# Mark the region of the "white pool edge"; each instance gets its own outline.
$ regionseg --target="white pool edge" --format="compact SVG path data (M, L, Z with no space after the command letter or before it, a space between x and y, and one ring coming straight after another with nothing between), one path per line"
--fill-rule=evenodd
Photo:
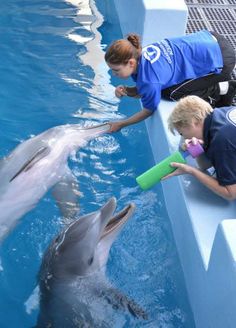
M165 202L184 274L189 299L197 328L235 328L236 324L236 237L236 203L225 201L208 190L191 177L186 176L173 178L162 183ZM184 0L160 0L155 2L151 0L114 0L115 7L118 14L123 35L133 32L139 33L142 37L143 45L168 37L181 35L185 33L187 18L187 9ZM145 121L155 162L158 162L169 155L178 147L179 138L171 135L167 128L166 120L175 103L162 101L154 116ZM162 141L160 148L160 138Z

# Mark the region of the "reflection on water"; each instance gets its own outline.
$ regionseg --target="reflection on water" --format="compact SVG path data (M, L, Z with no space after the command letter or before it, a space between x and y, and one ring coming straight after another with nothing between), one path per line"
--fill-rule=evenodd
M101 44L102 37L98 29L103 24L104 18L98 10L93 0L89 0L77 1L71 0L70 3L77 7L77 14L75 21L86 31L91 34L84 36L78 33L78 27L74 28L68 35L68 38L79 44L84 44L86 47L86 51L80 55L80 59L84 65L90 66L93 70L94 75L92 80L92 84L88 88L84 87L89 94L89 104L88 109L81 108L75 113L75 117L84 118L91 118L98 119L99 117L102 119L118 119L121 117L116 115L118 100L114 94L114 88L110 82L110 76L108 73L108 68L104 60L104 53L102 42ZM80 81L73 80L65 76L64 79L69 83L80 83Z

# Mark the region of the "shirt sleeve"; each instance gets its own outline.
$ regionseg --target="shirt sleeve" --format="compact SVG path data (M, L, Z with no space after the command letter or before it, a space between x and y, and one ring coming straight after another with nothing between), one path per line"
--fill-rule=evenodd
M156 110L160 102L161 94L161 88L160 84L156 83L149 84L145 83L139 88L138 92L141 96L141 99L143 107L153 112Z
M220 185L224 186L236 184L236 151L235 147L225 145L225 149L218 151L215 152L214 161L213 165L216 171L216 176L218 181Z

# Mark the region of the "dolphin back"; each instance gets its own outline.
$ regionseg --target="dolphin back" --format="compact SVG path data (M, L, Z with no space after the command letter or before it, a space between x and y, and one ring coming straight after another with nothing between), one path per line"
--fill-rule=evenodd
M122 327L126 325L134 327L142 322L148 319L147 313L132 299L125 295L120 291L113 287L103 274L101 273L92 277L84 278L68 282L65 281L57 285L57 283L47 289L41 291L40 313L39 314L36 328L54 327L57 328L79 328L77 327L99 328Z

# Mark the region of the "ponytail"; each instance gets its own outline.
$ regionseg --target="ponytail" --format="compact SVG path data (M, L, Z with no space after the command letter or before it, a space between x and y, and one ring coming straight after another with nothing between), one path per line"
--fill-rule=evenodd
M138 62L142 50L140 38L137 34L128 34L126 41L125 39L121 39L114 42L111 45L106 52L105 57L105 61L108 63L116 65L123 64L127 64L129 60L129 59L133 58L137 60Z
M141 46L141 40L139 35L130 33L130 34L127 35L127 39L137 50L141 51L142 47Z

